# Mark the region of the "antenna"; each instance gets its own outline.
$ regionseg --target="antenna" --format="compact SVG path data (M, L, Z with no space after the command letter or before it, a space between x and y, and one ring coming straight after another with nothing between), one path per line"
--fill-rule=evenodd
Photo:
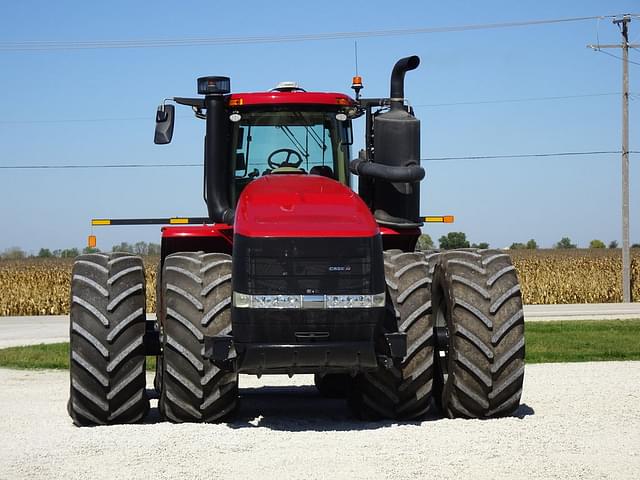
M358 45L357 41L358 40L354 41L354 46L355 64L355 76L358 76Z

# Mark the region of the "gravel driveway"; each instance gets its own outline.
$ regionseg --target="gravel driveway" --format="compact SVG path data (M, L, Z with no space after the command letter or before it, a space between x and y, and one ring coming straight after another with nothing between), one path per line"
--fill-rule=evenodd
M241 377L242 406L236 422L218 425L188 424L176 425L159 421L155 400L146 424L78 429L72 425L65 408L68 394L68 373L59 371L21 371L0 369L0 479L29 478L144 479L177 478L394 478L482 479L509 478L588 478L637 479L640 471L640 362L606 362L592 363L528 365L522 404L514 417L490 421L432 419L419 423L362 423L351 418L343 401L323 399L317 395L310 376Z

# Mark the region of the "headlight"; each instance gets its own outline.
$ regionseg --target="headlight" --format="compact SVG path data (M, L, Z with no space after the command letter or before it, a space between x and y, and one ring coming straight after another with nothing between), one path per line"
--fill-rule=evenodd
M253 295L236 292L233 292L233 306L237 308L272 309L335 309L358 308L380 308L385 306L385 293L375 294L325 295Z
M252 301L251 308L289 309L297 309L301 308L301 295L254 295Z

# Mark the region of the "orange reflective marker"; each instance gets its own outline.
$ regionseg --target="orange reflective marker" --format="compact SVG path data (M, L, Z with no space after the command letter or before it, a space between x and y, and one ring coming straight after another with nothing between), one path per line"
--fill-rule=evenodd
M447 216L427 216L423 217L423 221L427 223L454 223L454 216L450 215L445 215Z
M88 238L88 247L91 248L95 248L97 244L97 240L95 235L89 235Z

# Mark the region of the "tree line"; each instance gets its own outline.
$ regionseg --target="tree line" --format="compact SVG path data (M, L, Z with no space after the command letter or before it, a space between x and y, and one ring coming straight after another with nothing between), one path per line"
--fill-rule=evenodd
M468 240L464 232L451 232L438 238L439 248L443 250L447 250L461 248L477 248L484 249L489 248L489 243L485 242L476 243L472 243ZM539 248L538 244L535 239L530 239L525 242L513 242L509 248L511 250L521 250L526 249L531 250L535 250ZM436 248L433 239L427 234L422 234L419 238L416 248L420 250L428 250ZM563 237L558 242L553 245L553 249L573 249L579 246L568 237ZM596 239L590 241L588 248L593 249L606 248L607 246L602 240ZM619 247L617 240L613 240L608 244L608 248L614 249ZM630 248L640 248L640 244L635 243Z
M459 248L476 248L485 249L490 247L488 242L471 243L464 232L451 232L438 238L438 248L429 234L420 235L416 248L420 250L428 250L437 248L447 250ZM81 254L102 252L97 248L86 247L81 250L77 248L57 249L41 248L37 254L29 254L18 247L9 247L0 254L0 258L8 260L15 260L29 258L74 258ZM133 243L123 242L113 246L110 251L117 252L125 252L145 256L160 256L160 244L149 242L140 241ZM508 249L515 250L520 250L524 249L533 250L540 248L534 238L524 242L513 242ZM619 247L618 241L613 240L606 244L601 240L595 239L590 241L588 248L593 249L602 249L607 248L614 249ZM556 249L574 249L579 247L568 237L564 237L552 246ZM640 244L634 243L630 248L640 248Z
M41 248L37 254L29 254L18 247L11 247L6 249L0 254L0 258L10 260L15 260L29 258L75 258L81 254L98 253L102 251L98 248L86 247L81 250L77 248L57 249ZM160 245L156 243L150 243L142 241L134 243L123 242L113 246L110 251L115 252L124 252L146 256L156 256L160 255Z

